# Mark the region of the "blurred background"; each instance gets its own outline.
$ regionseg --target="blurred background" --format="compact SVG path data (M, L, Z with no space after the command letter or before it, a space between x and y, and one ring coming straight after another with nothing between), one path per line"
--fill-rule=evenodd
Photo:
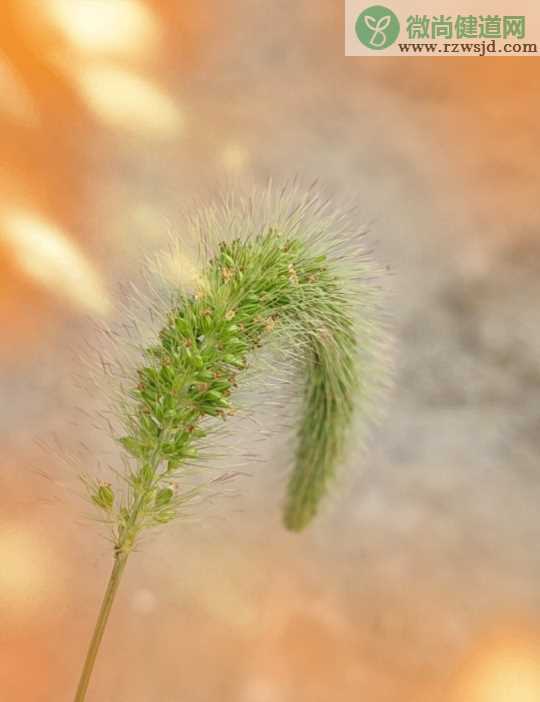
M538 195L538 74L532 58L426 60L344 58L343 4L332 1L199 3L195 0L3 0L0 31L0 515L0 699L21 702L65 702L71 700L111 562L110 547L86 516L75 479L50 445L83 446L88 467L99 459L99 444L87 442L86 398L71 380L84 372L78 350L89 332L89 317L113 322L118 285L134 278L141 257L163 246L172 230L182 240L182 212L226 189L298 176L307 184L318 177L326 195L352 195L359 207L359 229L368 222L378 260L394 271L387 284L398 350L396 380L385 418L365 452L352 457L347 468L352 477L313 527L299 537L282 531L279 512L287 454L278 441L265 442L238 499L208 508L197 524L176 524L130 561L100 656L89 699L96 702L313 702L367 700L371 702L534 702L540 699L540 430L540 254Z

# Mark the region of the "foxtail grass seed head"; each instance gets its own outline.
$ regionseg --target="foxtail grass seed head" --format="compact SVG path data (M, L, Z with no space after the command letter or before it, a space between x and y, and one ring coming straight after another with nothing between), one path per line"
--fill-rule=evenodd
M131 551L143 529L171 522L197 493L197 488L181 490L183 473L199 467L201 447L211 445L216 428L235 411L235 388L242 384L246 369L257 349L278 335L282 346L291 348L300 359L302 406L296 429L296 451L284 508L284 523L289 530L300 531L314 518L335 474L338 463L344 458L346 441L356 410L369 417L372 398L384 368L378 308L379 294L376 269L362 250L362 241L349 226L347 218L310 193L301 196L296 190L276 192L270 189L248 199L228 199L220 206L198 214L189 225L204 248L194 290L174 290L166 319L156 338L142 349L141 360L123 403L124 433L116 438L128 456L123 485L113 488L109 483L86 481L92 500L112 526L117 554Z

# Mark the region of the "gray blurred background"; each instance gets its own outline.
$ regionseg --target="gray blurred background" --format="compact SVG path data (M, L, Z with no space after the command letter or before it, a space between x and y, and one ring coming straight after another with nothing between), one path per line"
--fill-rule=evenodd
M70 701L111 562L110 549L81 501L75 473L60 460L54 442L70 450L82 443L85 468L103 460L84 413L94 406L73 380L86 372L81 360L85 342L95 346L88 318L118 319L111 301L123 298L118 285L137 278L140 259L164 246L172 230L182 240L182 214L221 191L298 177L307 185L317 178L325 196L352 198L358 206L358 229L368 224L377 261L391 269L385 285L396 344L396 373L385 416L365 451L350 458L346 478L315 525L301 536L283 532L279 515L288 454L279 437L253 446L260 459L236 485L240 496L204 507L198 522L171 526L130 560L88 697L95 702L247 702L406 701L531 702L540 698L539 420L540 269L537 194L537 79L532 59L378 59L344 58L342 3L284 2L180 3L125 0L112 10L99 1L52 2L45 9L19 0L6 3L0 81L3 204L0 210L0 486L0 698L20 702ZM266 409L257 419L269 427L277 419Z

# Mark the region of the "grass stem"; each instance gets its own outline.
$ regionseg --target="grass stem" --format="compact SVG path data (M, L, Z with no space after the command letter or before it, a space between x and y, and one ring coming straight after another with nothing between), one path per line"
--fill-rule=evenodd
M98 616L90 644L82 671L74 702L85 702L90 680L97 656L114 600L128 557L128 553L118 553L115 557L114 564L107 587Z

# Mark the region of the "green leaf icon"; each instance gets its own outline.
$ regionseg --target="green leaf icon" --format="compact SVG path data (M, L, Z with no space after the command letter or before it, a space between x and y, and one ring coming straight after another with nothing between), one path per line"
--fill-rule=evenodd
M384 49L393 44L399 35L400 27L399 21L395 13L383 6L371 6L365 10L358 16L355 27L357 36L360 42L370 49L379 50Z

